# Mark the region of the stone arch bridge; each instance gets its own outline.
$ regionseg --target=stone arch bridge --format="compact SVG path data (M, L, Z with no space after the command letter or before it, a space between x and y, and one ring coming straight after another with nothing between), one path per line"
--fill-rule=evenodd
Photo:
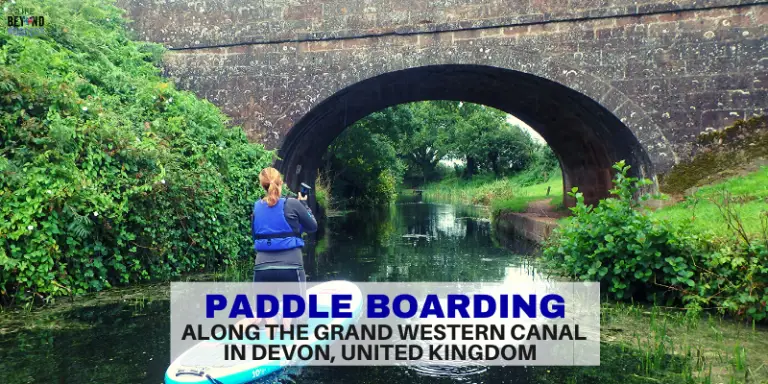
M589 202L608 195L613 161L627 159L637 175L653 178L689 157L697 135L704 131L723 128L735 120L765 113L768 108L768 1L733 0L273 0L118 0L118 5L126 9L138 38L161 43L171 50L165 59L166 73L180 85L215 103L247 131L251 139L279 151L281 168L293 189L301 182L313 182L319 160L332 140L349 125L370 113L398 103L435 99L459 100L489 105L515 115L540 133L556 153L564 171L565 189L578 185Z

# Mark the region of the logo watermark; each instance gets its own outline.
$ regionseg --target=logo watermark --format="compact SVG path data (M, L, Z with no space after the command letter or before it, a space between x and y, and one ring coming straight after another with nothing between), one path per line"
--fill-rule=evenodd
M15 14L7 16L7 32L12 35L19 36L38 36L44 34L45 32L44 26L46 21L44 16L40 15L35 15L31 9L25 8L19 8Z

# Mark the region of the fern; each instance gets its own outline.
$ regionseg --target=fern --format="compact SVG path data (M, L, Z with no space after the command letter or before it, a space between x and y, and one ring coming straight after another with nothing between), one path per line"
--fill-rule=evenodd
M91 234L92 227L92 223L90 219L86 216L79 215L75 210L68 206L70 212L72 216L72 220L67 227L71 234L78 238L82 239L86 237Z

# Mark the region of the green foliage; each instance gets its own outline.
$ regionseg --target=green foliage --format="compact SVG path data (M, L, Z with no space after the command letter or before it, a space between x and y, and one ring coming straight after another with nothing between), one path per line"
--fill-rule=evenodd
M761 238L746 238L739 242L720 244L704 255L701 268L696 272L700 272L699 283L691 290L686 292L686 299L689 307L696 309L715 307L724 312L761 321L768 319L768 235L768 231L764 231Z
M722 311L752 318L759 321L768 318L768 221L768 205L763 204L762 211L755 214L760 222L758 231L750 231L742 219L742 203L729 192L725 192L718 197L709 201L718 208L720 215L719 221L723 222L730 229L730 236L725 238L709 238L709 250L703 254L700 270L700 283L693 292L687 292L688 305L695 309L714 306Z
M464 176L469 177L478 173L491 172L497 177L514 174L526 168L530 163L534 147L533 139L518 127L512 126L507 122L507 116L505 112L477 104L450 102L434 102L441 109L450 111L452 118L452 124L445 129L441 143L451 158L465 159L466 163Z
M465 179L458 175L452 175L443 179L438 182L431 183L422 187L424 196L428 199L468 204L486 205L490 204L492 200L503 200L515 198L519 186L515 185L509 178L497 179L494 175L488 174L484 175L477 175L469 179Z
M690 256L696 252L695 246L684 236L674 231L668 223L646 214L633 197L642 185L647 185L650 181L626 176L629 166L622 161L616 164L615 188L610 192L617 197L601 200L597 207L585 205L582 193L576 187L568 194L576 199L576 206L571 208L573 215L564 226L557 228L553 242L543 251L552 266L582 280L607 282L609 292L618 298L629 298L640 292L645 293L649 299L655 294L668 291L652 284L656 282L669 282L694 286Z
M161 78L157 64L162 50L160 46L130 41L119 9L97 0L53 0L44 2L18 1L16 5L46 16L46 34L35 38L11 36L0 30L0 175L0 296L6 300L24 300L79 293L142 280L170 278L189 271L200 270L251 253L248 224L251 203L263 194L256 182L259 170L271 162L272 154L259 145L249 144L242 129L227 127L225 117L214 105L178 90Z
M325 170L334 176L334 195L338 200L347 199L350 205L370 204L374 201L387 202L382 198L374 198L366 194L376 190L377 196L394 196L383 191L389 188L385 185L373 186L379 182L384 182L388 179L382 176L382 171L395 178L397 185L403 180L413 185L424 184L450 175L439 162L444 159L461 159L467 164L461 168L465 176L481 173L493 173L497 178L517 173L527 168L535 156L537 148L530 137L518 127L512 126L506 121L507 113L476 104L447 101L426 101L394 106L372 114L354 124L335 140L326 155Z
M530 164L521 172L516 176L516 180L523 186L527 186L548 181L555 175L560 175L560 166L559 161L549 146L545 145L536 145L533 151L533 155Z
M616 164L615 188L611 192L615 197L604 199L595 207L583 204L583 196L576 188L568 194L577 200L576 206L571 208L573 215L557 228L544 249L545 258L552 269L580 280L599 281L605 285L610 295L620 299L634 298L642 293L646 299L673 304L685 304L691 309L714 308L737 315L745 315L757 320L765 319L768 296L768 229L764 229L762 237L752 236L743 230L738 218L726 204L722 206L723 219L730 223L734 235L730 241L718 242L706 234L697 233L688 226L662 219L650 214L635 198L642 187L651 183L647 180L627 177L628 166L623 161ZM648 199L650 194L642 194L640 200Z
M315 185L316 201L319 206L322 207L323 211L326 212L332 208L333 202L331 192L332 187L330 181L328 177L322 173L319 173L316 179Z
M398 178L389 171L380 173L375 183L371 184L368 191L364 195L368 202L366 205L384 205L394 200L397 194Z
M406 168L405 178L422 183L439 178L440 172L438 168L441 160L447 155L448 150L445 143L447 133L455 122L455 118L448 109L441 107L445 102L428 102L413 103L394 107L395 111L404 109L410 111L410 119L401 126L398 142L398 154L405 164ZM386 114L391 113L389 109L381 112Z
M722 219L722 206L724 202L733 201L728 207L739 217L739 221L743 226L745 231L753 235L759 234L762 229L763 212L768 211L768 167L764 166L753 172L735 177L710 185L699 188L693 193L685 197L683 201L673 205L662 208L654 212L655 216L667 218L671 221L688 224L693 230L704 232L710 232L715 236L722 238L732 238L732 230L727 221Z
M326 155L324 170L332 181L332 194L342 209L350 207L386 204L392 201L394 197L391 193L381 193L394 187L402 177L404 170L404 166L397 153L395 140L385 132L381 132L378 126L362 121L344 131L330 146ZM391 181L393 185L385 185Z
M551 199L550 205L555 209L562 205L563 191L562 176L559 169L548 175L549 179L539 183L525 186L520 180L527 176L526 173L499 179L492 175L477 175L469 179L462 178L457 175L446 176L442 181L427 184L423 188L425 197L434 200L471 204L490 205L493 217L497 217L504 212L524 212L531 201Z
M480 142L483 146L484 150L479 159L484 159L478 163L482 169L488 169L497 177L513 175L522 171L530 166L532 157L532 151L534 147L533 142L529 136L519 128L510 126L505 123L498 129L494 130L483 135Z

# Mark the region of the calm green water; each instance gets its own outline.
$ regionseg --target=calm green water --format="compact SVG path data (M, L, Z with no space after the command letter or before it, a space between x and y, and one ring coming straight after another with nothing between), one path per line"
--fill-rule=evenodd
M0 383L162 383L165 370L169 364L169 308L167 283L153 286L122 289L32 313L7 313L0 315ZM318 243L306 248L305 263L309 281L346 279L354 281L469 281L536 280L544 277L522 257L498 246L484 211L478 208L413 202L402 202L382 212L357 212L329 220L327 233ZM595 382L574 379L580 370L512 367L503 368L453 364L441 366L308 368L278 374L265 382L296 383L430 383L532 383ZM625 382L615 376L600 382Z

